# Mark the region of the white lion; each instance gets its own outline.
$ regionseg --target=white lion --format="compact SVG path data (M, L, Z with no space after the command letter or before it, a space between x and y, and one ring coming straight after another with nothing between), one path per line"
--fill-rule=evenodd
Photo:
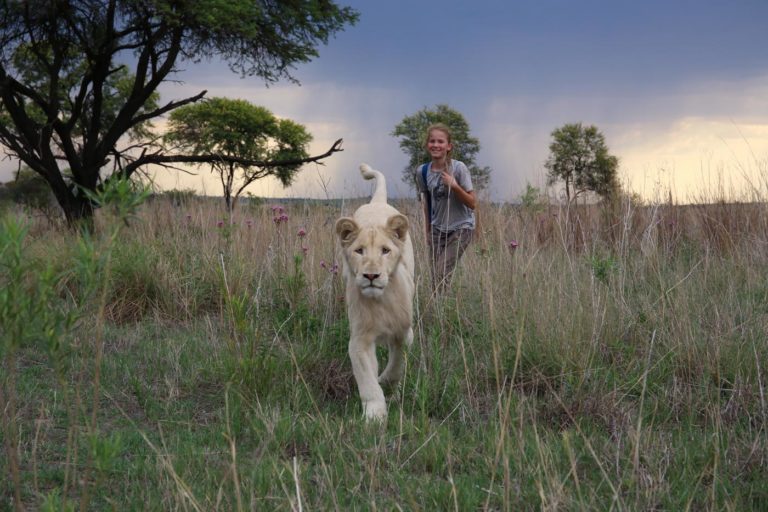
M370 202L357 209L352 218L342 217L336 223L336 231L342 247L343 274L346 284L345 296L350 326L349 354L360 395L366 419L383 420L388 412L381 384L396 383L403 377L405 363L403 350L413 342L414 253L408 230L409 220L387 203L386 183L383 174L363 163L359 169L366 180L376 179L376 187ZM375 345L387 346L389 350L388 362L379 379Z

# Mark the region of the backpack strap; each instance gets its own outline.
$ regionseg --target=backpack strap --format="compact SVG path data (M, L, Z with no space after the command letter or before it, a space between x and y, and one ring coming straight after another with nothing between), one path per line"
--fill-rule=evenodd
M428 187L427 181L428 163L422 164L421 173L426 192L426 198L429 215L431 220L432 215L431 200L431 193Z

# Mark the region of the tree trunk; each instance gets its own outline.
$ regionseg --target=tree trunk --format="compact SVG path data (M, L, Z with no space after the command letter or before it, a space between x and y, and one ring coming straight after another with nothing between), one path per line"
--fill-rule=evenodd
M91 230L93 227L93 221L94 207L90 200L80 191L78 195L74 195L73 190L78 190L70 188L63 180L57 180L53 182L49 181L55 197L65 216L67 223L71 228Z
M234 181L235 176L236 168L234 164L230 163L227 170L226 175L226 181L224 184L224 188L223 192L225 200L227 214L231 220L234 207L233 197Z

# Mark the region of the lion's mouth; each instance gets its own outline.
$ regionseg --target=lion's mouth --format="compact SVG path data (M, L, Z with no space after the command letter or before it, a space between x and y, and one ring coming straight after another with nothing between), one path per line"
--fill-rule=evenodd
M384 290L383 286L376 285L376 284L369 283L361 287L361 292L363 296L377 297L382 295Z

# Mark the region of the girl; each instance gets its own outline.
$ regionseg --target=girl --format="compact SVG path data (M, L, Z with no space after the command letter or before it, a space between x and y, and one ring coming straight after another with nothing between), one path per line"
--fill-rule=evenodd
M433 287L435 291L443 291L450 282L452 274L460 258L471 241L475 226L475 215L476 199L468 169L464 163L451 158L452 144L451 131L446 125L439 123L430 126L427 130L425 146L431 157L431 162L421 165L416 171L416 180L424 211L427 242L430 248Z

